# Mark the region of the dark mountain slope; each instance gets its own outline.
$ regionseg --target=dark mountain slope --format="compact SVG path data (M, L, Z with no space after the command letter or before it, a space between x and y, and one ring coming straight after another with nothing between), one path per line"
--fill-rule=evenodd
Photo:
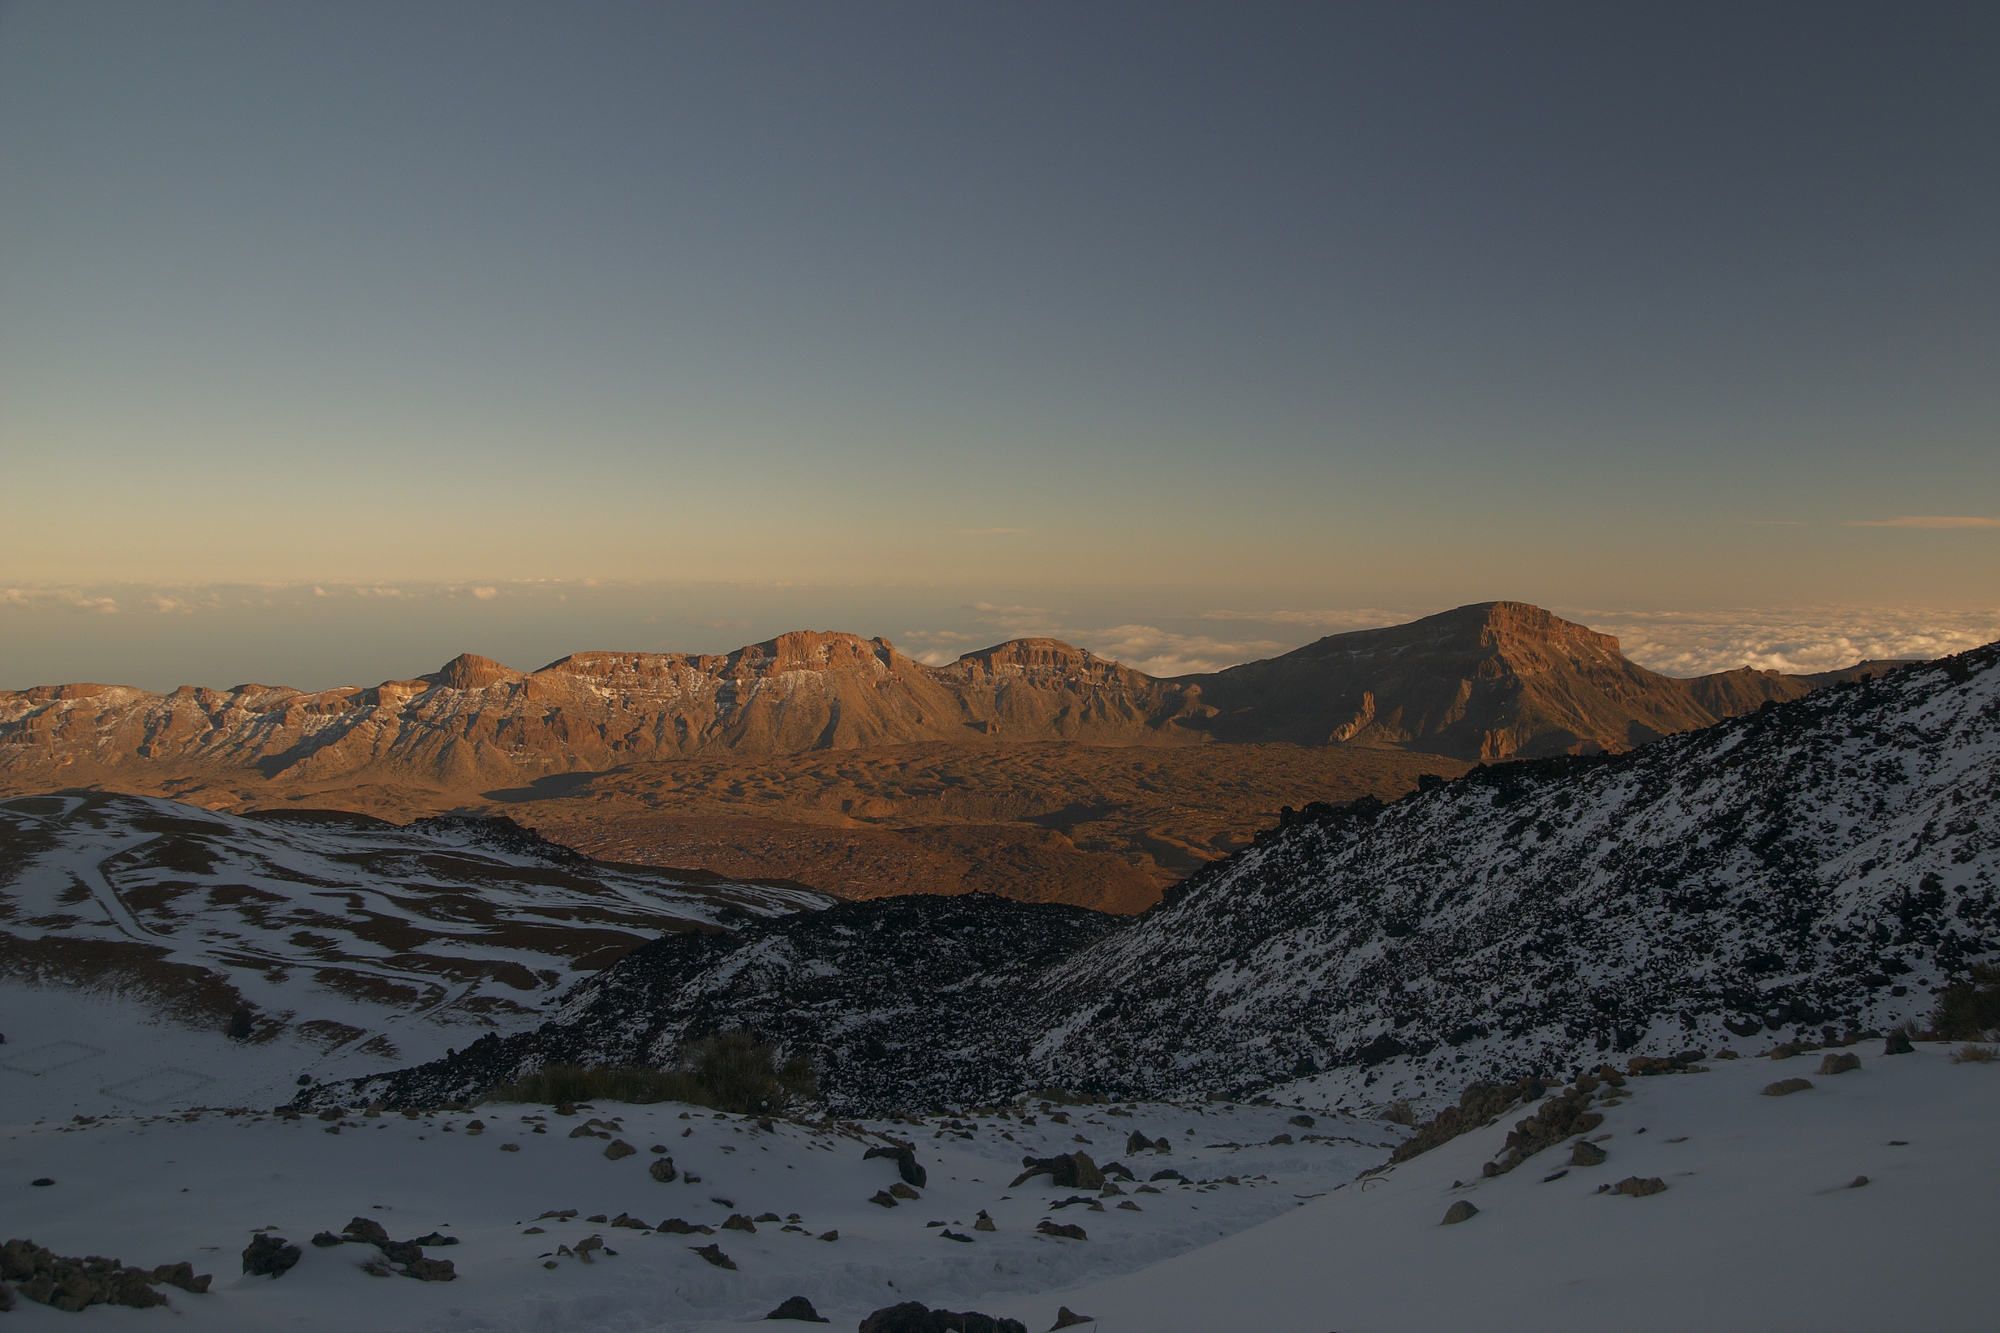
M677 1037L748 1023L820 1062L829 1099L843 1108L979 1100L1051 1081L1134 1097L1244 1092L1304 1078L1327 1096L1454 1090L1475 1078L1573 1067L1611 1053L1881 1027L1927 1011L1945 978L2000 948L2000 644L1866 683L1842 685L1623 756L1538 761L1485 768L1385 807L1312 810L1190 882L1172 901L1121 927L1070 909L926 897L856 905L642 950L577 989L560 1018L533 1035L402 1076L397 1094L420 1099L464 1094L544 1060L659 1060Z

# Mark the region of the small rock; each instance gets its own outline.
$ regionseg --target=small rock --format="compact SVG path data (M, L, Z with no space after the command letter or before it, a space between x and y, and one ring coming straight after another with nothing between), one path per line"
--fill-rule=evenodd
M378 1243L377 1247L385 1257L393 1263L407 1264L423 1257L421 1247L411 1242L386 1241Z
M922 1197L916 1190L899 1180L890 1186L889 1193L898 1198L916 1200Z
M973 1243L973 1237L945 1229L939 1233L944 1239L966 1243Z
M1771 1083L1764 1088L1761 1095L1777 1097L1789 1095L1796 1092L1810 1089L1814 1086L1808 1079L1795 1077Z
M632 1145L620 1139L609 1143L603 1153L604 1157L610 1160L618 1160L636 1153L637 1149Z
M1632 1176L1620 1181L1613 1188L1613 1192L1634 1197L1642 1197L1664 1192L1668 1187L1660 1177L1642 1178Z
M773 1212L766 1212L766 1213L758 1215L753 1219L756 1223L779 1222L784 1220L780 1216Z
M700 1247L688 1247L711 1265L732 1270L738 1269L736 1263L723 1252L716 1243Z
M1467 1200L1458 1200L1451 1205L1444 1216L1442 1224L1448 1225L1461 1223L1477 1215L1479 1210Z
M456 1245L460 1243L457 1237L443 1235L435 1230L427 1235L415 1238L410 1243L426 1247Z
M32 1180L31 1185L35 1187L47 1187L52 1186L57 1182L52 1178L46 1177L43 1177Z
M311 1244L320 1248L328 1248L345 1243L343 1238L329 1231L323 1231L314 1235L311 1239Z
M1094 1317L1077 1314L1065 1306L1060 1306L1055 1322L1051 1327L1050 1333L1063 1328L1080 1324L1096 1322Z
M839 1237L838 1229L834 1229L822 1234L817 1238L823 1241L837 1241Z
M296 1264L302 1256L301 1249L282 1238L268 1234L257 1235L242 1253L242 1270L245 1274L279 1276Z
M499 1150L503 1152L519 1152L520 1148L518 1144L509 1142L501 1145Z
M1036 1226L1036 1231L1041 1234L1084 1240L1088 1239L1083 1227L1073 1224L1057 1224L1048 1219L1044 1219Z
M749 1216L739 1213L734 1213L726 1221L721 1224L721 1229L737 1231L754 1234L757 1229L755 1223Z
M885 1208L893 1208L898 1206L897 1200L886 1191L878 1191L868 1200Z
M819 1314L809 1299L803 1296L794 1296L787 1299L765 1316L765 1320L791 1320L807 1322L831 1322Z
M1139 1205L1128 1199L1120 1202L1117 1206L1117 1209L1133 1211L1142 1211Z
M1603 1164L1607 1159L1608 1155L1604 1149L1586 1139L1573 1144L1571 1160L1571 1166L1585 1167Z
M1857 1175L1850 1183L1848 1188L1857 1188L1865 1186L1869 1183L1869 1178L1864 1175Z
M980 1210L977 1219L973 1225L974 1231L997 1232L997 1226L985 1210Z
M1882 1054L1886 1056L1893 1055L1912 1053L1914 1049L1906 1033L1898 1030L1890 1032L1886 1038Z
M1851 1052L1824 1055L1818 1071L1821 1076L1830 1076L1861 1069L1861 1062L1858 1056Z
M1288 1122L1294 1126L1309 1129L1313 1128L1316 1123L1314 1117L1308 1114L1300 1114L1290 1117Z
M1268 1143L1272 1146L1280 1146L1293 1144L1293 1137L1288 1133L1279 1133L1271 1138Z

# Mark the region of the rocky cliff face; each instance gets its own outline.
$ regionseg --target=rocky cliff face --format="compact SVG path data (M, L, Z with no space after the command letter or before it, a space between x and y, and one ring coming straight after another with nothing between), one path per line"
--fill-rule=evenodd
M990 1100L1049 1083L1132 1097L1244 1095L1308 1079L1332 1093L1371 1097L1451 1092L1476 1079L1567 1071L1617 1052L1653 1053L1877 1029L1927 1012L1944 980L2000 948L2000 645L1864 683L1847 683L1624 755L1554 759L1483 768L1389 804L1305 810L1245 852L1198 874L1167 903L1121 926L1072 909L968 897L847 904L718 936L662 940L577 988L554 1023L378 1084L389 1095L421 1100L461 1095L546 1061L660 1062L690 1036L746 1024L815 1059L836 1105L881 1108Z
M1221 741L1350 742L1470 759L1619 750L1811 688L1812 681L1746 671L1682 682L1626 662L1615 640L1528 606L1503 602L1471 607L1387 629L1334 636L1287 655L1209 675L1161 681L1053 639L1014 640L933 669L900 654L889 641L836 633L792 633L724 655L578 653L527 674L469 654L422 678L312 693L253 684L222 691L188 686L164 696L122 687L76 684L0 693L0 777L16 789L100 783L115 787L135 772L235 773L248 780L310 786L365 780L473 791L646 760L716 753L785 754L930 742L983 743L1057 740L1106 745L1179 746Z

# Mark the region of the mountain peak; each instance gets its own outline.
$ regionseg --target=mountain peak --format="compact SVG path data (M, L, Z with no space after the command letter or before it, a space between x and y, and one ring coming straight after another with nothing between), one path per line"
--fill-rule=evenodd
M459 690L479 689L497 683L522 679L523 673L511 669L491 659L473 654L465 653L453 659L438 670L422 678L436 685Z

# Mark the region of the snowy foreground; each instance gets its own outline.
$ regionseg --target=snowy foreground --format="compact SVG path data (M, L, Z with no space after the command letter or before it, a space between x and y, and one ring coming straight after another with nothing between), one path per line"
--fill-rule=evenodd
M1624 1330L1988 1329L2000 1304L1994 1201L2000 1193L2000 1064L1951 1064L1942 1045L1885 1058L1867 1042L1860 1071L1821 1077L1816 1056L1712 1063L1710 1072L1635 1079L1598 1129L1607 1162L1574 1168L1565 1143L1494 1179L1480 1176L1518 1113L1387 1171L1356 1178L1385 1160L1395 1130L1320 1114L1310 1128L1292 1123L1295 1107L1157 1105L1070 1107L1064 1125L1045 1112L861 1125L758 1124L679 1105L597 1106L567 1118L533 1106L484 1105L468 1115L293 1120L217 1112L19 1124L0 1130L0 1228L69 1254L106 1254L147 1266L187 1259L217 1279L206 1296L165 1288L169 1309L92 1308L79 1316L19 1301L6 1327L256 1330L686 1330L792 1327L760 1318L787 1296L806 1295L840 1329L903 1299L1015 1317L1038 1333L1067 1305L1108 1333L1247 1329L1307 1333L1609 1326ZM367 1275L373 1246L312 1247L309 1238L358 1216L379 1220L397 1240L440 1230L462 1243L427 1251L457 1266L449 1284ZM1077 1151L1129 1164L1141 1180L1168 1167L1203 1185L1160 1180L1157 1193L1051 1190L1045 1176L1010 1189L1021 1156ZM892 1210L868 1202L899 1179L895 1162L861 1156L884 1133L912 1142L929 1180ZM239 1252L263 1226L304 1249L298 1265L278 1279L241 1276ZM694 1236L612 1226L591 1216L719 1225L733 1213L800 1219ZM1668 1188L1647 1198L1597 1192L1626 1177L1658 1177ZM1772 1080L1801 1075L1817 1086L1782 1098L1757 1095ZM555 1252L594 1235L607 1245L590 1264ZM681 1178L653 1180L654 1144L667 1147ZM1127 1152L1132 1130L1171 1141L1171 1151ZM1041 1219L1083 1227L1087 1240L1036 1234ZM1468 1222L1441 1226L1446 1209L1463 1198L1480 1210ZM713 1242L738 1268L711 1267L692 1248ZM593 1119L613 1140L570 1134ZM639 1151L607 1160L612 1141ZM983 1208L997 1229L973 1229Z

